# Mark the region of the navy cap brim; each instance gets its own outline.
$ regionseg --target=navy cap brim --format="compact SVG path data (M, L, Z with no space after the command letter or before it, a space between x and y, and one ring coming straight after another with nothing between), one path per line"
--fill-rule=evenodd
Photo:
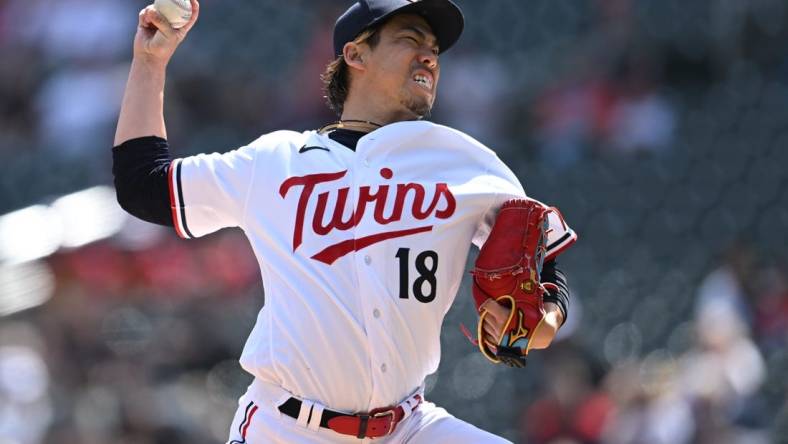
M415 14L424 18L430 26L437 39L440 53L444 52L453 46L458 40L464 30L464 17L459 7L450 0L420 0L400 7L378 18L367 25L365 29L381 24L395 15L402 14ZM344 45L353 40L363 29L352 36L335 36L335 56L341 56Z

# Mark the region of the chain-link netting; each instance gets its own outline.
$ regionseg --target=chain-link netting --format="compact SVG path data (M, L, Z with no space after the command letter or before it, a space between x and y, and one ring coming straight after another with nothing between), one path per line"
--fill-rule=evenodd
M788 5L782 0L735 1L559 0L459 0L468 24L461 42L443 57L438 103L431 120L461 129L494 148L519 176L531 196L559 207L581 239L560 261L572 288L571 310L558 341L547 351L533 353L525 371L489 365L459 331L459 323L475 324L474 311L466 281L443 325L441 368L427 380L427 397L462 419L521 443L788 443L788 260ZM20 264L0 262L0 443L207 443L223 441L237 399L249 380L235 362L263 299L254 258L238 232L226 232L190 244L142 222L127 222L122 232L102 241L60 249L44 258ZM109 150L128 68L136 17L144 2L85 0L0 0L0 211L4 214L97 184L111 184ZM233 149L273 129L311 129L334 119L323 102L319 75L330 58L332 22L349 2L204 0L200 20L169 66L165 104L169 137L176 155ZM0 222L0 258L13 238ZM45 289L51 298L33 299Z

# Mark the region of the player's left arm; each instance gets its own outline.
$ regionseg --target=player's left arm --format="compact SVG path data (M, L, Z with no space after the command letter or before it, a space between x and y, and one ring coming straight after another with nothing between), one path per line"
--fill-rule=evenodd
M568 315L570 296L566 275L556 265L556 258L577 241L577 235L568 225L558 209L554 208L547 214L549 227L546 232L544 261L539 278L545 289L542 307L544 316L542 325L535 331L533 337L529 340L531 349L545 349L551 344ZM534 200L526 196L524 189L517 176L502 162L496 157L489 165L486 177L496 194L492 200L490 206L482 217L472 242L480 248L484 246L491 232L501 205L512 199L523 199ZM480 332L492 345L499 342L494 338L500 338L501 331L507 324L512 310L492 299L485 302L488 315L484 317ZM544 207L550 206L535 201ZM477 305L480 312L484 311Z
M546 234L546 244L545 259L540 276L540 282L545 284L546 291L543 297L543 306L545 314L543 324L535 333L531 341L533 349L545 349L551 344L567 317L571 298L566 274L558 268L556 258L577 241L577 234L566 224L558 209L548 213L549 228ZM498 342L492 338L498 338L510 315L511 309L491 299L486 306L490 314L484 318L482 328L485 335L492 343ZM482 246L490 232L497 211L492 211L486 215L474 240L477 245ZM516 197L519 193L515 182L508 194ZM509 183L516 181L510 177ZM496 210L499 205L492 205Z

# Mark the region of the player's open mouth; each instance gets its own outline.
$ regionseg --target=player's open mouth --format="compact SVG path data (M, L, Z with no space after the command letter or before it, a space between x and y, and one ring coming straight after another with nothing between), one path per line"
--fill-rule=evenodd
M412 79L419 85L428 91L432 92L433 86L433 80L431 76L422 74L415 74Z

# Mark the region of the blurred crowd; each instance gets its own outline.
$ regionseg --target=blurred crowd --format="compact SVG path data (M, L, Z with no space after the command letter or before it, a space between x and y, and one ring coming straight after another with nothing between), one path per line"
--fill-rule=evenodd
M788 443L788 238L788 129L788 5L782 0L682 2L678 0L494 1L456 0L466 12L467 26L463 40L443 58L438 102L431 120L461 129L491 146L515 170L531 195L560 207L581 238L562 261L574 293L569 318L556 345L531 357L528 368L517 372L488 365L455 328L475 321L467 286L463 286L444 324L442 366L428 381L428 396L460 417L519 442L554 444ZM180 241L168 230L129 220L121 234L25 264L0 263L0 444L209 443L224 441L237 398L249 381L236 362L264 298L256 262L240 233L228 231L198 241ZM145 1L59 0L0 0L0 215L92 185L112 183L109 150L128 68L137 13ZM170 65L166 96L168 132L176 155L233 149L274 128L311 129L335 119L323 102L318 75L330 58L332 21L348 2L304 0L278 1L203 0L201 19ZM49 291L46 303L23 310L9 295L20 294L21 282Z
M522 413L523 442L544 443L570 442L583 443L758 443L784 442L787 410L784 349L788 343L788 275L786 271L770 267L756 270L749 251L731 251L728 260L705 277L694 295L694 306L690 320L676 326L663 346L641 357L631 350L640 342L637 328L630 325L622 326L622 332L611 331L601 350L610 365L601 372L593 355L562 345L547 358L548 382L541 396ZM783 361L774 374L767 374L766 356ZM664 316L668 313L652 313L653 316ZM771 405L768 397L778 402Z

